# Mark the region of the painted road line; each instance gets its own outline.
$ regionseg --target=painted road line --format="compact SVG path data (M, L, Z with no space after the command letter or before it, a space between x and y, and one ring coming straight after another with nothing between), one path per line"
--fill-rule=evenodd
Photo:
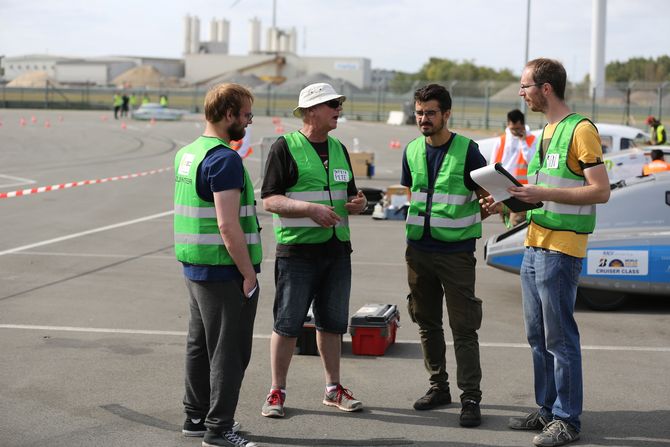
M146 335L187 336L187 331L144 330L140 329L126 329L104 328L61 326L31 325L14 324L0 324L0 329L7 329L49 331L77 332L88 333L127 334ZM626 351L649 352L670 352L670 347L628 346L612 346L584 345L581 350L592 351ZM480 347L495 348L515 348L530 349L527 343L521 343L479 342ZM411 340L396 340L396 343L405 344L420 344L420 340ZM272 334L254 334L253 339L270 339ZM343 334L344 339L350 341L352 337L348 334ZM453 346L453 342L447 341L447 346Z
M5 178L14 181L13 183L0 184L0 188L14 187L19 186L27 185L36 183L36 181L34 180L13 176L8 175L0 174L0 179Z
M166 167L143 172L111 177L100 179L79 181L52 185L0 193L0 199L16 197L35 194L64 189L68 189L73 187L110 182L135 178L161 173L173 169L173 167Z
M171 210L165 212L139 218L106 226L84 231L35 243L13 248L8 250L0 251L0 256L26 250L33 248L51 244L75 238L125 226L169 215L175 212Z

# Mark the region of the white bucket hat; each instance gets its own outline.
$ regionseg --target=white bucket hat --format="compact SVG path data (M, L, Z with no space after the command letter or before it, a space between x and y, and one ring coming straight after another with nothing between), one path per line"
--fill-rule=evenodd
M299 118L302 116L301 109L306 109L333 99L342 99L343 102L346 98L346 97L337 93L331 85L327 83L315 83L304 88L300 91L298 106L293 111L293 115Z

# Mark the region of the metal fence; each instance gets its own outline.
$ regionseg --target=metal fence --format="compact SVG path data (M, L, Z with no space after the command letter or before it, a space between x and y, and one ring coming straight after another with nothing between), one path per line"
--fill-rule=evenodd
M569 85L566 94L567 101L572 110L588 116L595 121L644 127L645 118L651 114L662 120L664 110L670 110L670 83L633 83L608 84L602 97L594 96L585 85ZM447 87L453 97L451 127L501 129L505 127L506 113L513 108L523 108L522 103L518 95L518 82L460 81L444 81L439 83ZM118 89L111 87L59 87L48 85L42 88L0 87L0 107L11 108L85 109L108 110L112 108L112 96ZM371 121L386 121L390 111L404 111L408 121L412 123L413 93L415 89L429 82L419 81L394 81L363 91L350 84L333 82L335 89L348 97L344 105L344 113L349 119ZM251 88L255 96L254 113L258 115L275 116L289 116L296 104L300 87L289 88L279 85L268 84ZM203 87L172 89L131 89L124 92L134 93L140 98L146 94L154 102L158 102L159 95L166 95L169 99L169 106L197 112L201 111L207 89ZM543 115L530 112L527 116L527 122L533 129L543 125Z

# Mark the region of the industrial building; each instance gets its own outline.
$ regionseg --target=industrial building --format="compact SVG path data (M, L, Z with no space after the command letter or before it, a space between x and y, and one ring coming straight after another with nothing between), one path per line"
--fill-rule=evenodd
M263 45L261 39L261 21L255 18L249 20L249 52L245 55L230 55L230 43L231 27L230 22L224 19L211 19L209 26L209 40L202 39L199 17L187 15L184 19L184 36L183 59L177 59L125 56L113 56L90 58L78 58L49 55L25 55L0 58L0 81L9 82L27 73L45 72L45 77L55 84L70 85L89 85L108 86L114 84L114 80L124 73L141 66L151 66L167 78L179 79L182 85L207 85L233 75L254 76L263 81L277 85L287 80L307 79L325 75L334 79L337 84L353 86L358 89L369 89L372 85L371 59L356 57L306 57L297 55L297 33L295 28L283 29L273 26L267 28ZM241 31L237 29L236 36L242 36Z

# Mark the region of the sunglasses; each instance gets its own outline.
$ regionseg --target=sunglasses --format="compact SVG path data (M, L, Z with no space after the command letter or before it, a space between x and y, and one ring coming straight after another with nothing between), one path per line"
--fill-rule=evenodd
M324 104L333 109L337 109L337 108L342 106L343 101L340 99L333 99L323 103Z

